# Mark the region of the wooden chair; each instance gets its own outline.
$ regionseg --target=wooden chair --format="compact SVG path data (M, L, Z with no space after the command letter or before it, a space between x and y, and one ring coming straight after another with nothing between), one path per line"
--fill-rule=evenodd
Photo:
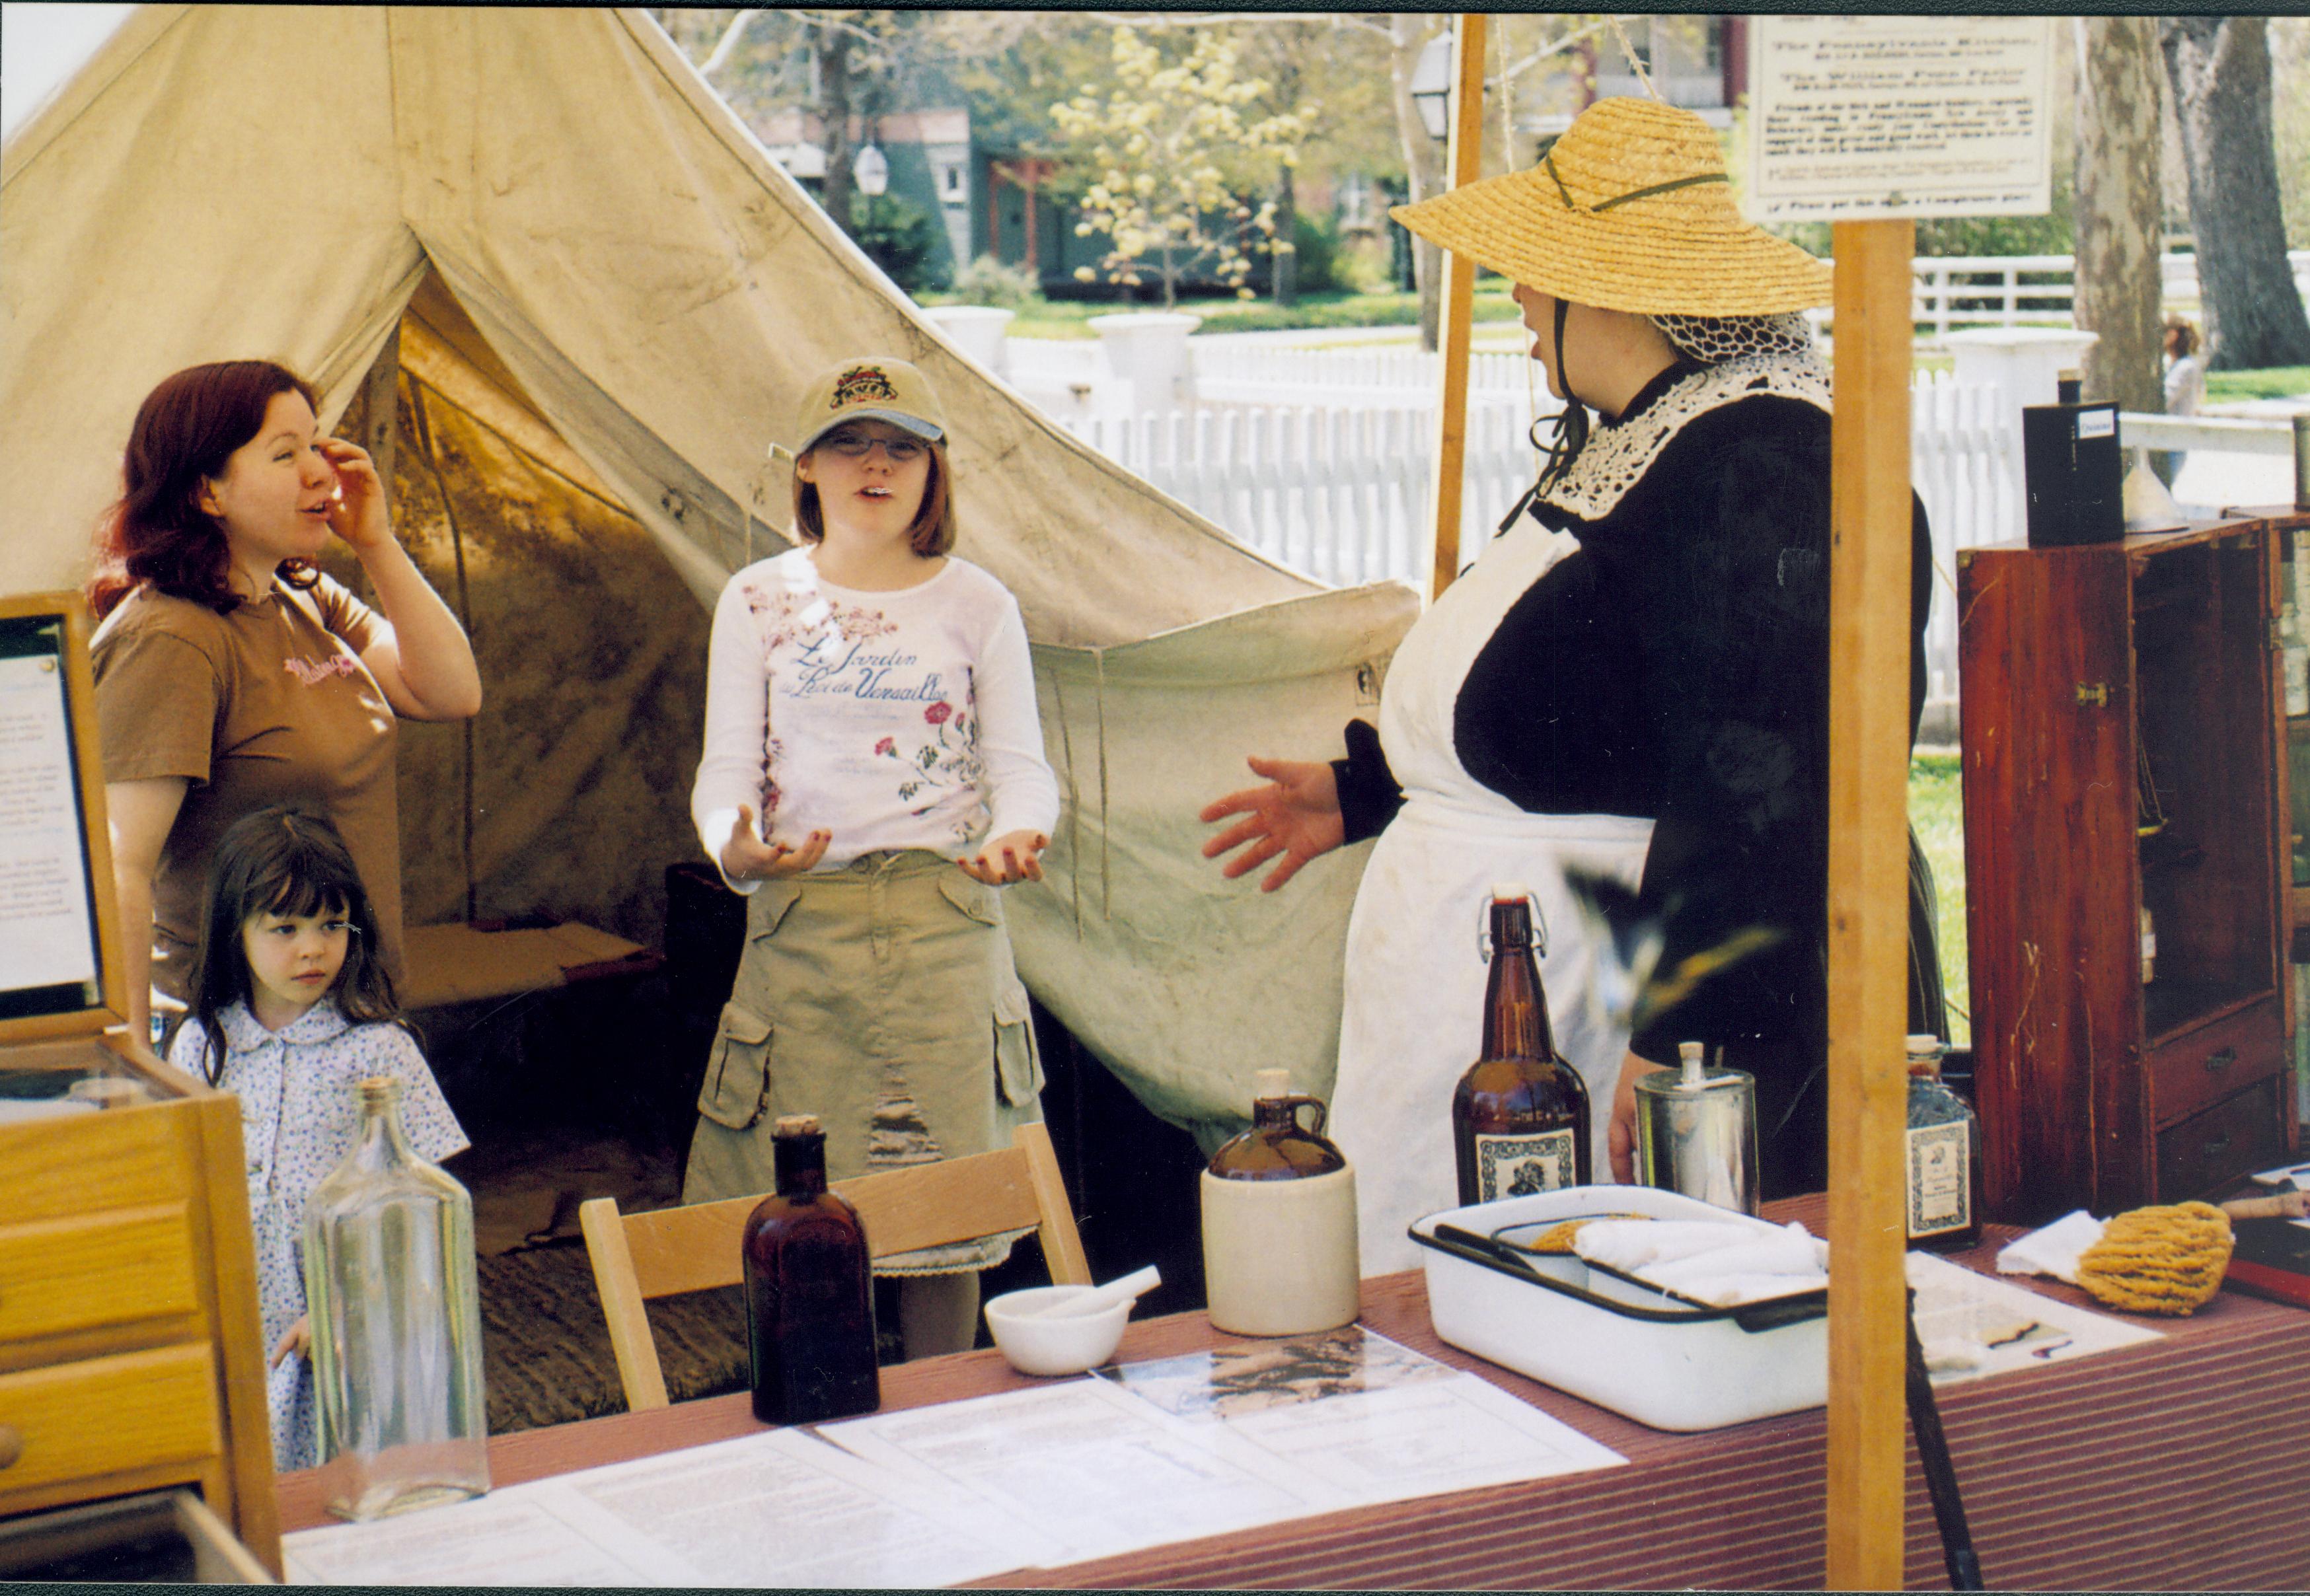
M1035 1227L1055 1284L1091 1283L1063 1177L1045 1125L1031 1122L1016 1127L1012 1149L836 1182L832 1188L851 1201L862 1217L874 1257L970 1240L1009 1230ZM648 1299L738 1284L743 1277L740 1249L744 1221L761 1198L745 1196L709 1203L621 1215L613 1198L593 1199L581 1204L579 1217L629 1410L666 1408L668 1398L645 1305Z

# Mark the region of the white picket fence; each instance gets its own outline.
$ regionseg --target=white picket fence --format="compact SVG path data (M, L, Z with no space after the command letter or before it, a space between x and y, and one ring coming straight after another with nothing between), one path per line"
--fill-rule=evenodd
M1246 407L1071 421L1067 429L1085 443L1219 525L1266 556L1328 584L1348 585L1393 578L1424 583L1429 559L1428 531L1437 427L1434 408L1398 403L1393 406ZM1535 460L1522 405L1477 398L1469 404L1461 547L1471 559L1534 475Z

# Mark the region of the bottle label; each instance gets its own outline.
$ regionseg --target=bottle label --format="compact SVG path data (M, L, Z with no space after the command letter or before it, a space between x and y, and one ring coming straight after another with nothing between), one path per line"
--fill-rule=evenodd
M1570 1187L1576 1184L1576 1132L1568 1128L1516 1135L1477 1133L1474 1137L1479 1202L1529 1195Z
M1960 1121L1910 1129L1906 1133L1907 1235L1913 1239L1962 1230L1971 1224L1968 1125Z

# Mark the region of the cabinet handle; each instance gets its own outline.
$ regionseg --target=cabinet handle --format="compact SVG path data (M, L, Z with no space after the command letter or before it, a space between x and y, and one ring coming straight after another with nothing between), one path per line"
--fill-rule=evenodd
M23 1447L22 1432L12 1426L0 1423L0 1470L4 1470L13 1465L22 1455Z
M2231 1133L2226 1132L2219 1136L2207 1141L2204 1145L2204 1154L2209 1158L2216 1157L2228 1150L2233 1141Z
M2076 702L2079 706L2106 707L2109 697L2108 685L2100 682L2088 683L2081 682L2075 685Z
M2234 1046L2221 1049L2210 1055L2205 1063L2205 1069L2210 1073L2218 1074L2226 1070L2235 1062L2236 1051Z

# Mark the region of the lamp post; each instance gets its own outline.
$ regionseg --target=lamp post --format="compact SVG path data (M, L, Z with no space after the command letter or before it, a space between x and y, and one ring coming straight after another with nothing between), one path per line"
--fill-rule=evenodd
M1454 34L1448 30L1433 37L1423 48L1412 73L1408 92L1429 139L1440 142L1447 136L1450 97L1453 90Z
M890 169L888 160L877 145L871 140L859 150L853 164L852 174L857 191L871 200L879 197L887 191Z

